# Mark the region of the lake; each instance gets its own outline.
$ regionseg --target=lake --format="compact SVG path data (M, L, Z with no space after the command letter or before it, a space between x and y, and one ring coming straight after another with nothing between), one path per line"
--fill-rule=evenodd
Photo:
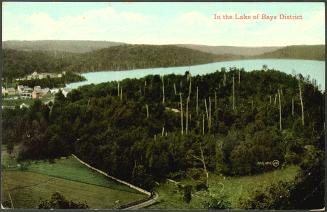
M306 60L290 59L253 59L251 60L241 60L218 62L213 63L189 66L170 67L162 68L154 68L138 69L122 71L102 71L85 73L81 74L87 79L85 81L67 84L66 87L73 89L83 85L92 84L98 84L103 82L118 81L128 78L141 78L147 75L151 75L184 74L188 69L193 76L198 75L202 75L214 72L224 67L228 70L230 67L243 68L247 71L257 70L261 70L263 65L267 65L269 69L279 70L288 74L301 73L304 77L309 75L311 79L316 79L318 85L320 85L323 91L325 88L325 61Z

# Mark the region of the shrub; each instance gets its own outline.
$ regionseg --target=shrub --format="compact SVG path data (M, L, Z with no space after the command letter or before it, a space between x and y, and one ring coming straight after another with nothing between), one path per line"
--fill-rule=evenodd
M249 196L248 198L241 198L239 201L240 208L249 209L289 209L290 203L289 198L290 200L290 192L291 184L289 183L280 181L280 182L273 184L272 184L265 189L261 190L258 189L253 191Z
M54 192L56 193L53 193L50 200L46 200L42 201L39 205L39 209L84 209L89 208L89 207L86 202L84 203L76 203L72 201L67 200L63 195L58 192Z
M219 196L210 195L208 199L203 204L204 208L209 209L226 209L231 208L231 204L227 199L226 195L217 195Z
M184 188L184 196L183 198L184 202L189 203L190 203L190 202L192 198L192 185L186 185Z

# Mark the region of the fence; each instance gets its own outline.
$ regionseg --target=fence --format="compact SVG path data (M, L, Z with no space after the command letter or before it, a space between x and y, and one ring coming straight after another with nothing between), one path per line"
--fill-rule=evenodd
M114 177L109 175L106 173L100 170L93 167L87 163L79 159L76 155L72 154L72 156L75 158L81 163L93 170L94 170L99 173L106 176L115 181L125 185L140 192L145 194L149 196L150 197L151 197L151 193L143 189L131 184L127 182Z

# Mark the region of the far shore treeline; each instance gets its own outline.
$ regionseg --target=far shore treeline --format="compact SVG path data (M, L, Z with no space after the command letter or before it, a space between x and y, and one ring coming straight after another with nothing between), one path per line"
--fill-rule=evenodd
M118 44L114 46L81 53L77 53L61 51L47 51L31 50L27 51L7 48L3 49L3 78L10 82L16 78L25 76L34 72L50 72L61 73L62 71L79 73L86 72L109 70L115 71L122 70L128 70L140 68L166 67L177 66L189 66L198 64L202 64L220 61L243 59L264 58L306 59L313 60L324 60L325 56L325 45L289 46L268 52L256 55L245 55L233 54L213 54L214 47L195 47L191 45L178 46L174 45L142 45Z

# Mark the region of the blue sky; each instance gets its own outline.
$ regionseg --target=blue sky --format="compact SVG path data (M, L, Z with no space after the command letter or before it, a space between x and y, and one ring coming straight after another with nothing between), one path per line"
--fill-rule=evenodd
M325 12L323 3L272 3L214 3L210 2L202 3L178 2L152 3L148 2L140 3L133 2L109 3L104 2L88 3L45 2L41 3L5 2L3 6L3 17L2 24L3 40L48 40L52 39L65 40L100 40L117 41L131 43L163 44L186 43L213 45L252 46L276 46L302 44L325 44ZM290 15L303 15L303 20L247 20L214 20L214 14L244 15L264 14L271 15L285 14Z

